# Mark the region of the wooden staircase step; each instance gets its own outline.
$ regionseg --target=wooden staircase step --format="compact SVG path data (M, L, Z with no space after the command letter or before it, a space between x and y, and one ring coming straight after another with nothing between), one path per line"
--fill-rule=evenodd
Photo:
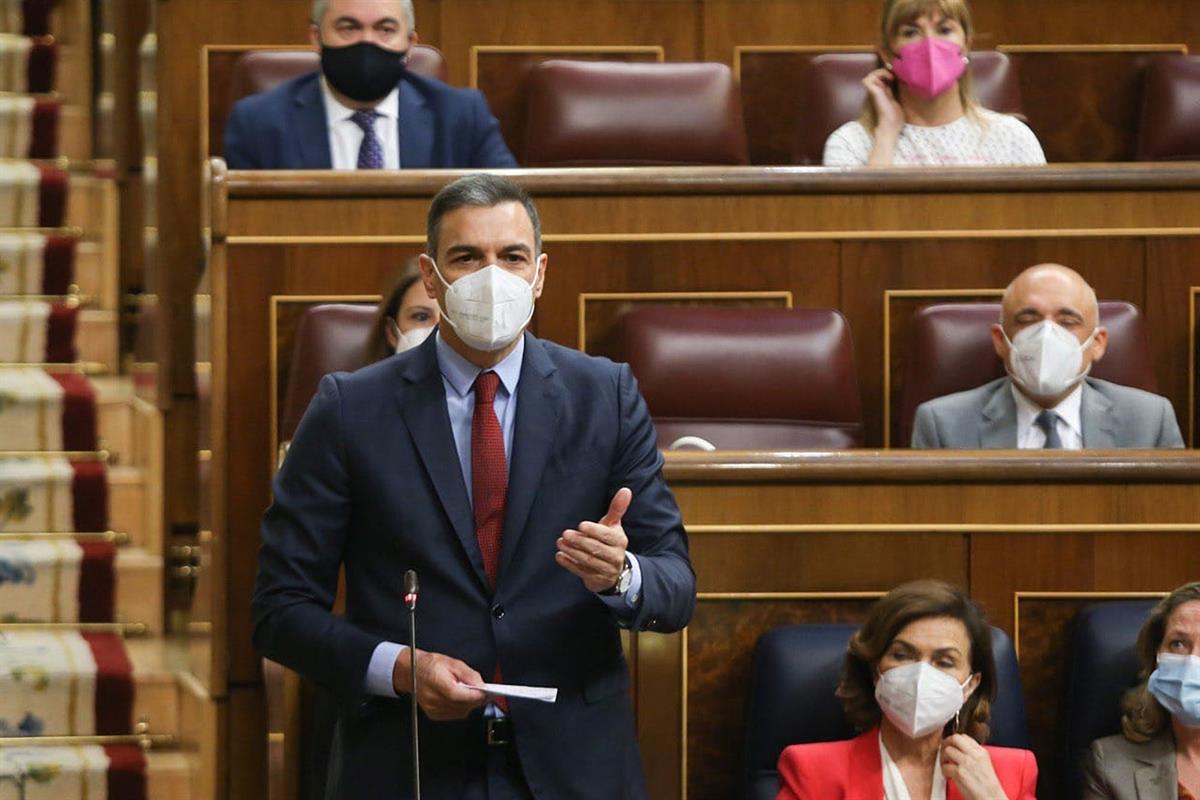
M182 752L160 751L151 751L146 754L147 764L147 800L189 800L193 797L191 769L188 758Z
M187 668L185 647L182 643L170 641L159 637L146 638L127 638L125 643L133 668L134 681L133 722L146 721L150 734L179 736L181 732L180 717L180 693L178 676L180 671Z
M160 634L163 629L163 559L161 555L147 553L139 548L126 548L118 550L116 560L116 587L115 610L117 621L127 623L144 623L151 634Z
M78 361L102 364L110 375L116 375L119 367L119 328L118 311L92 308L81 308L78 315L75 340Z

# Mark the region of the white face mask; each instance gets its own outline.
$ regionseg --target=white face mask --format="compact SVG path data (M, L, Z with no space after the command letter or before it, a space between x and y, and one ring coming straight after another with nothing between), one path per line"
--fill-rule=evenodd
M516 340L532 317L534 305L534 291L540 272L540 263L532 285L520 277L494 264L459 278L452 284L447 283L434 261L434 272L447 290L442 316L464 343L478 350L491 352L502 349Z
M1010 348L1008 368L1013 379L1030 395L1037 398L1054 398L1066 392L1086 376L1088 369L1083 369L1083 355L1094 339L1097 329L1081 344L1073 333L1051 320L1044 320L1040 323L1024 328L1011 340L1001 331Z
M894 668L882 673L875 686L875 696L883 712L899 731L911 738L920 738L940 729L959 712L964 702L964 691L970 680L960 684L946 673L922 661Z
M400 353L416 348L420 345L427 339L434 329L431 327L418 327L402 333L397 326L394 330L397 341L395 352Z

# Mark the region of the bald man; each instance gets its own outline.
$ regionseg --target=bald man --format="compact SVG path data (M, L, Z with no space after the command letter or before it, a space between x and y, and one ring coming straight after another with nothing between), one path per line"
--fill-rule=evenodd
M977 388L928 401L917 408L912 441L913 448L977 449L982 448L1058 449L1181 448L1184 444L1173 408L1164 397L1087 376L1092 364L1104 356L1109 332L1099 324L1099 310L1095 292L1075 270L1056 264L1042 264L1023 271L1007 288L1003 296L1001 320L991 331L995 351L1006 366L1007 375Z

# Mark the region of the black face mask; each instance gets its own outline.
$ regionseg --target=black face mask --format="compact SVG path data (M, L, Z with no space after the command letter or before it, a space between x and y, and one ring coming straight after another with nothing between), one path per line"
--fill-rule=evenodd
M353 45L338 47L321 46L321 64L323 74L333 88L352 99L363 103L379 100L387 96L404 76L406 69L407 50L400 52L388 50L370 42L360 42Z

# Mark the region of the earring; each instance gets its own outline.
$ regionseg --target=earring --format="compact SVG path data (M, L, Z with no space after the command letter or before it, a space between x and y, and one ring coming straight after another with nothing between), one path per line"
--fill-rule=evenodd
M957 734L960 730L960 711L955 713L955 717L954 730Z

